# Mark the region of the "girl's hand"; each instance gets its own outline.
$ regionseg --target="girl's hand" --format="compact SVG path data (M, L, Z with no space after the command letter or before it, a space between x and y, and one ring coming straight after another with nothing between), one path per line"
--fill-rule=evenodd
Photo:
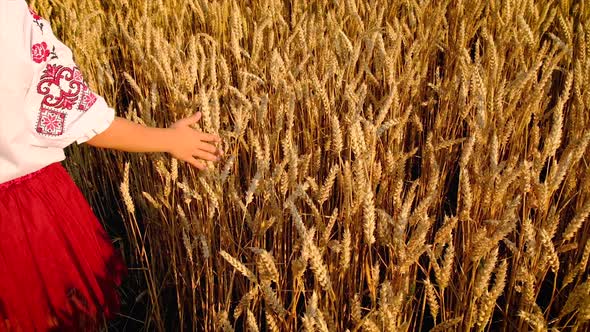
M172 133L173 138L171 141L171 145L167 151L174 157L180 160L186 161L199 170L207 169L203 160L216 162L223 153L213 144L221 142L220 137L216 135L200 132L190 127L201 119L202 113L198 112L193 115L175 122L169 129Z

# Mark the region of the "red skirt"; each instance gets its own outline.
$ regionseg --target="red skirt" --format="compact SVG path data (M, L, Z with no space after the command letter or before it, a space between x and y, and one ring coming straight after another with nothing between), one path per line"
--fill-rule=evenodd
M111 241L78 188L60 163L56 163L34 173L0 185L0 331L87 331L95 329L106 319L110 318L120 309L117 288L127 271L120 254L112 245Z

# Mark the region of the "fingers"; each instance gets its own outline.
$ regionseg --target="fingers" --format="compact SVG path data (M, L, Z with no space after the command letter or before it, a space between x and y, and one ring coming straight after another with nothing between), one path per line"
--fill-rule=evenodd
M190 124L194 124L201 120L202 114L201 112L196 112L196 113L188 117L187 119L189 123Z
M176 124L179 125L184 125L189 126L196 123L201 119L202 115L202 113L201 112L197 112L190 116L177 121Z
M218 135L205 133L198 133L198 139L204 142L221 142L221 138Z
M193 156L203 160L212 161L214 162L219 160L219 157L216 155L212 153L205 151L201 150L197 150L194 154Z
M216 147L215 145L203 142L201 142L198 147L199 150L202 150L209 153L216 154L220 154L221 150Z
M205 163L200 161L193 157L194 158L189 158L185 160L185 161L189 163L194 167L202 171L206 169L206 167Z

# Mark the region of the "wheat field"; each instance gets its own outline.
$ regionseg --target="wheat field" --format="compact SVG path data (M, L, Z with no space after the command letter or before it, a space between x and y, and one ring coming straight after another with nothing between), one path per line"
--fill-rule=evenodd
M127 259L131 274L122 288L123 312L109 330L178 331L583 331L590 328L590 286L588 262L590 255L590 168L590 3L571 0L396 0L294 1L166 0L31 0L31 5L51 21L54 30L71 48L90 85L126 118L149 125L165 126L196 111L204 113L199 129L223 136L224 160L201 173L163 154L126 154L75 147L69 150L69 169Z

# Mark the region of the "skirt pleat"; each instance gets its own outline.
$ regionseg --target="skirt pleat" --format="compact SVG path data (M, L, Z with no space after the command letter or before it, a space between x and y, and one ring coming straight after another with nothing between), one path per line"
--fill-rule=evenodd
M126 268L120 254L112 245L111 241L78 188L63 167L57 163L25 177L0 185L0 331L86 331L95 329L102 320L111 318L120 309L117 288L126 273Z

